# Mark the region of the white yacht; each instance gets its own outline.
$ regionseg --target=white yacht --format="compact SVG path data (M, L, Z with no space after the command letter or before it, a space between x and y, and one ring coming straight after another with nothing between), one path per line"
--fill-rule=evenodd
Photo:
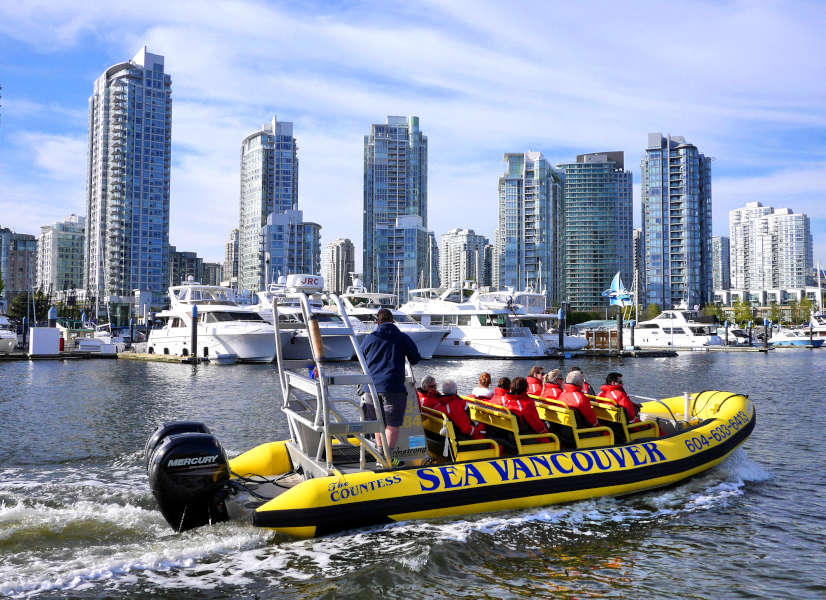
M194 354L191 344L192 306L197 304L197 356L219 359L223 356L235 356L237 361L250 362L273 362L275 355L274 327L265 321L260 315L246 307L239 306L231 289L220 286L203 285L190 279L182 285L169 287L171 307L157 314L163 325L151 330L147 343L147 352L151 353L187 356Z
M0 311L0 353L10 353L16 348L17 342L17 334L15 329L11 324L8 318Z
M438 346L434 355L450 357L487 357L518 358L541 357L546 355L545 343L527 327L519 324L512 309L484 306L476 289L465 287L456 287L443 292L430 288L411 290L408 302L399 308L426 327L440 326L450 326L450 333Z
M635 330L635 346L642 348L664 348L668 347L685 348L701 348L710 346L723 345L723 340L717 333L716 325L693 322L690 310L675 309L673 310L665 310L653 319L637 324Z
M380 308L388 308L392 312L396 326L411 338L416 345L419 353L423 359L431 359L442 340L450 334L450 328L443 326L426 327L415 321L407 314L394 308L396 303L394 294L371 293L366 290L360 280L356 278L353 286L348 287L340 297L354 330L361 335L366 335L373 331L377 325L375 316Z
M513 318L516 323L528 328L532 333L540 338L545 346L546 353L551 353L559 350L559 332L553 322L558 318L556 313L546 313L547 307L546 293L536 292L529 288L524 291L516 291L509 289L502 291L479 293L480 301L485 307L510 309L513 313ZM579 350L587 346L588 342L584 336L575 336L564 334L563 342L565 351L574 351Z
M342 318L333 312L324 309L320 301L310 298L312 315L316 317L322 332L324 360L350 360L354 352L352 344L347 336L334 336L334 329L346 330L347 327ZM298 299L287 299L286 294L286 284L281 282L270 284L267 289L256 293L257 303L247 308L256 312L268 323L273 324L273 302L278 301L279 324L303 322L303 314ZM282 332L286 335L282 337L284 358L292 360L312 358L308 333L306 329L294 329Z

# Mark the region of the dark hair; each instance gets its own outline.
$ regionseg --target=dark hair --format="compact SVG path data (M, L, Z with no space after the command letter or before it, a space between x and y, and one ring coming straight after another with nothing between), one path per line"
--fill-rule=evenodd
M394 321L392 312L386 308L381 308L376 314L376 321L380 324L386 322L392 322Z
M527 382L525 378L521 377L517 377L512 380L510 388L510 392L513 394L524 394L527 390Z
M543 367L536 365L531 368L530 372L530 376L532 377L536 377L536 374L542 371L544 371Z
M615 383L622 379L622 374L617 372L610 372L606 377L605 383L608 385L614 384Z
M570 372L577 371L582 372L582 370L580 367L576 366L572 366L569 371Z
M498 381L497 386L506 390L510 390L511 380L507 377L501 377Z
M479 377L479 382L480 386L484 387L488 387L489 386L491 382L491 378L490 374L486 372L482 372Z

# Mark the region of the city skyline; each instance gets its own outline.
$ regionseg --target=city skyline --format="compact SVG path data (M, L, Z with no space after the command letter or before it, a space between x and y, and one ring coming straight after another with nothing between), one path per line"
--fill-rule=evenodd
M539 27L493 5L466 10L458 6L388 7L387 11L317 7L312 11L241 2L231 17L219 9L198 12L175 6L157 10L114 4L105 11L54 2L47 11L17 6L0 7L0 49L3 92L0 129L1 225L27 234L83 208L88 92L97 75L145 45L164 57L174 80L173 103L170 243L196 252L206 260L220 260L237 204L237 145L250 128L275 112L293 121L304 162L300 203L307 219L324 225L322 242L344 236L359 241L362 184L362 138L366 127L384 114L418 114L430 137L428 227L438 236L455 227L471 228L492 240L496 221L496 187L503 152L541 150L551 164L568 162L581 153L608 146L626 152L626 164L635 165L644 152L646 132L680 133L714 158L714 235L726 235L728 211L753 200L792 208L811 217L815 260L826 262L826 158L823 151L826 127L822 88L801 82L823 80L822 41L816 34L824 18L814 3L787 8L707 5L676 21L670 7L634 6L607 31L605 22L589 21L585 7L554 7L553 35L543 35ZM664 25L703 52L654 52L631 40ZM292 44L278 44L251 30L255 43L236 42L238 22L290 26ZM613 72L613 49L647 76ZM589 45L565 38L565 25L584 23ZM520 93L509 99L493 84L508 76ZM635 167L635 224L639 226L639 172ZM556 59L541 67L533 59L537 50ZM397 64L409 64L407 75L397 72Z

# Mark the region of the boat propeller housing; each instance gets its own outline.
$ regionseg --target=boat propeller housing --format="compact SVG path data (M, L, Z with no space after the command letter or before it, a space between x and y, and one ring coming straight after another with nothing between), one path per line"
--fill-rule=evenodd
M211 433L190 432L176 433L163 437L151 453L148 462L148 470L150 486L163 515L172 528L179 532L210 524L228 520L227 509L224 501L227 493L229 477L229 466L223 447Z

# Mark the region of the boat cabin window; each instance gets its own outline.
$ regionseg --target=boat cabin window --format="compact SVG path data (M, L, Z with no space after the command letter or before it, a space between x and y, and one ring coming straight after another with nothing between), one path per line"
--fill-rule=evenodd
M679 327L670 328L664 327L663 332L668 335L678 335L687 333L683 328Z
M343 324L342 319L338 315L327 313L314 313L319 323Z
M458 315L458 320L457 324L460 326L467 326L471 325L471 315Z
M210 323L223 322L242 321L263 322L263 318L259 314L252 312L240 312L218 311L202 313L203 321L201 322Z
M375 315L371 314L359 314L354 316L356 316L356 317L359 321L368 323L375 322Z
M638 326L637 325L637 329L648 330L659 330L659 326L656 324L643 324Z
M170 326L173 328L185 327L185 324L181 318L177 317L173 317Z
M398 323L411 323L414 321L407 314L401 313L398 313L394 314L394 321Z
M482 326L488 326L505 327L509 326L509 320L506 314L482 314L477 316L479 321Z
M444 297L444 300L449 302L460 303L462 302L462 296L460 290L452 290L448 295Z

